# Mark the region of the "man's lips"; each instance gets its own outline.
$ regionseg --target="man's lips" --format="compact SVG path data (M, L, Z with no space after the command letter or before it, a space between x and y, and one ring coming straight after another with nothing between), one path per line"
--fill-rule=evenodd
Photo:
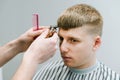
M72 59L71 57L63 56L61 57L65 60L63 61L68 61Z

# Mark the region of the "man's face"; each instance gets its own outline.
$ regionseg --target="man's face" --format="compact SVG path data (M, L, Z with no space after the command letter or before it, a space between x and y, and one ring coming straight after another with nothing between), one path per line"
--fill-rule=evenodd
M84 27L77 27L79 28L75 28L67 30L60 29L58 35L59 33L60 41L60 49L61 55L64 61L65 65L70 66L68 67L78 68L82 68L86 67L92 63L95 59L96 42L96 40L92 35L88 34L88 33Z

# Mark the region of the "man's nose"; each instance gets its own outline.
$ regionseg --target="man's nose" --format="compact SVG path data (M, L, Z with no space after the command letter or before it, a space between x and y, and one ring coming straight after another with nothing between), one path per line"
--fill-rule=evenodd
M69 48L68 50L68 45L67 41L63 40L60 45L60 49L62 53L68 52Z

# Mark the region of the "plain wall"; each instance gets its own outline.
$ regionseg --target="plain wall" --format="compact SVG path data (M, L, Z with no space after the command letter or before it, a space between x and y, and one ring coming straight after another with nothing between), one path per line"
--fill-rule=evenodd
M104 19L104 23L102 40L102 44L97 54L99 60L100 60L117 72L120 73L120 51L119 47L120 43L120 35L119 37L120 31L120 8L119 10L120 4L120 0L0 0L0 44L2 45L16 38L26 31L27 30L32 27L32 14L37 13L40 15L40 25L47 25L56 24L56 21L61 12L65 9L75 4L82 3L86 3L91 5L98 9L102 15ZM18 67L22 58L23 54L19 54L13 59L5 65L3 67L3 79L6 80L10 80L13 75ZM54 56L53 60L57 59L59 56L59 50L55 56Z

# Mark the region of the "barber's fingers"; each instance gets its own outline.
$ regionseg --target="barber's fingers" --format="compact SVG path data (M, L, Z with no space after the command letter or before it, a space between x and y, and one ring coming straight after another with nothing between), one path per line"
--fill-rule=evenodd
M55 48L58 49L58 47L57 43L59 39L58 34L56 33L55 32L51 38L51 39L55 40L56 45Z
M58 39L58 34L56 33L54 33L52 37L49 39L56 40L57 43Z
M43 38L45 38L49 32L49 29L47 29L38 37Z
M58 40L58 34L56 33L55 32L51 38L56 40L57 38Z

